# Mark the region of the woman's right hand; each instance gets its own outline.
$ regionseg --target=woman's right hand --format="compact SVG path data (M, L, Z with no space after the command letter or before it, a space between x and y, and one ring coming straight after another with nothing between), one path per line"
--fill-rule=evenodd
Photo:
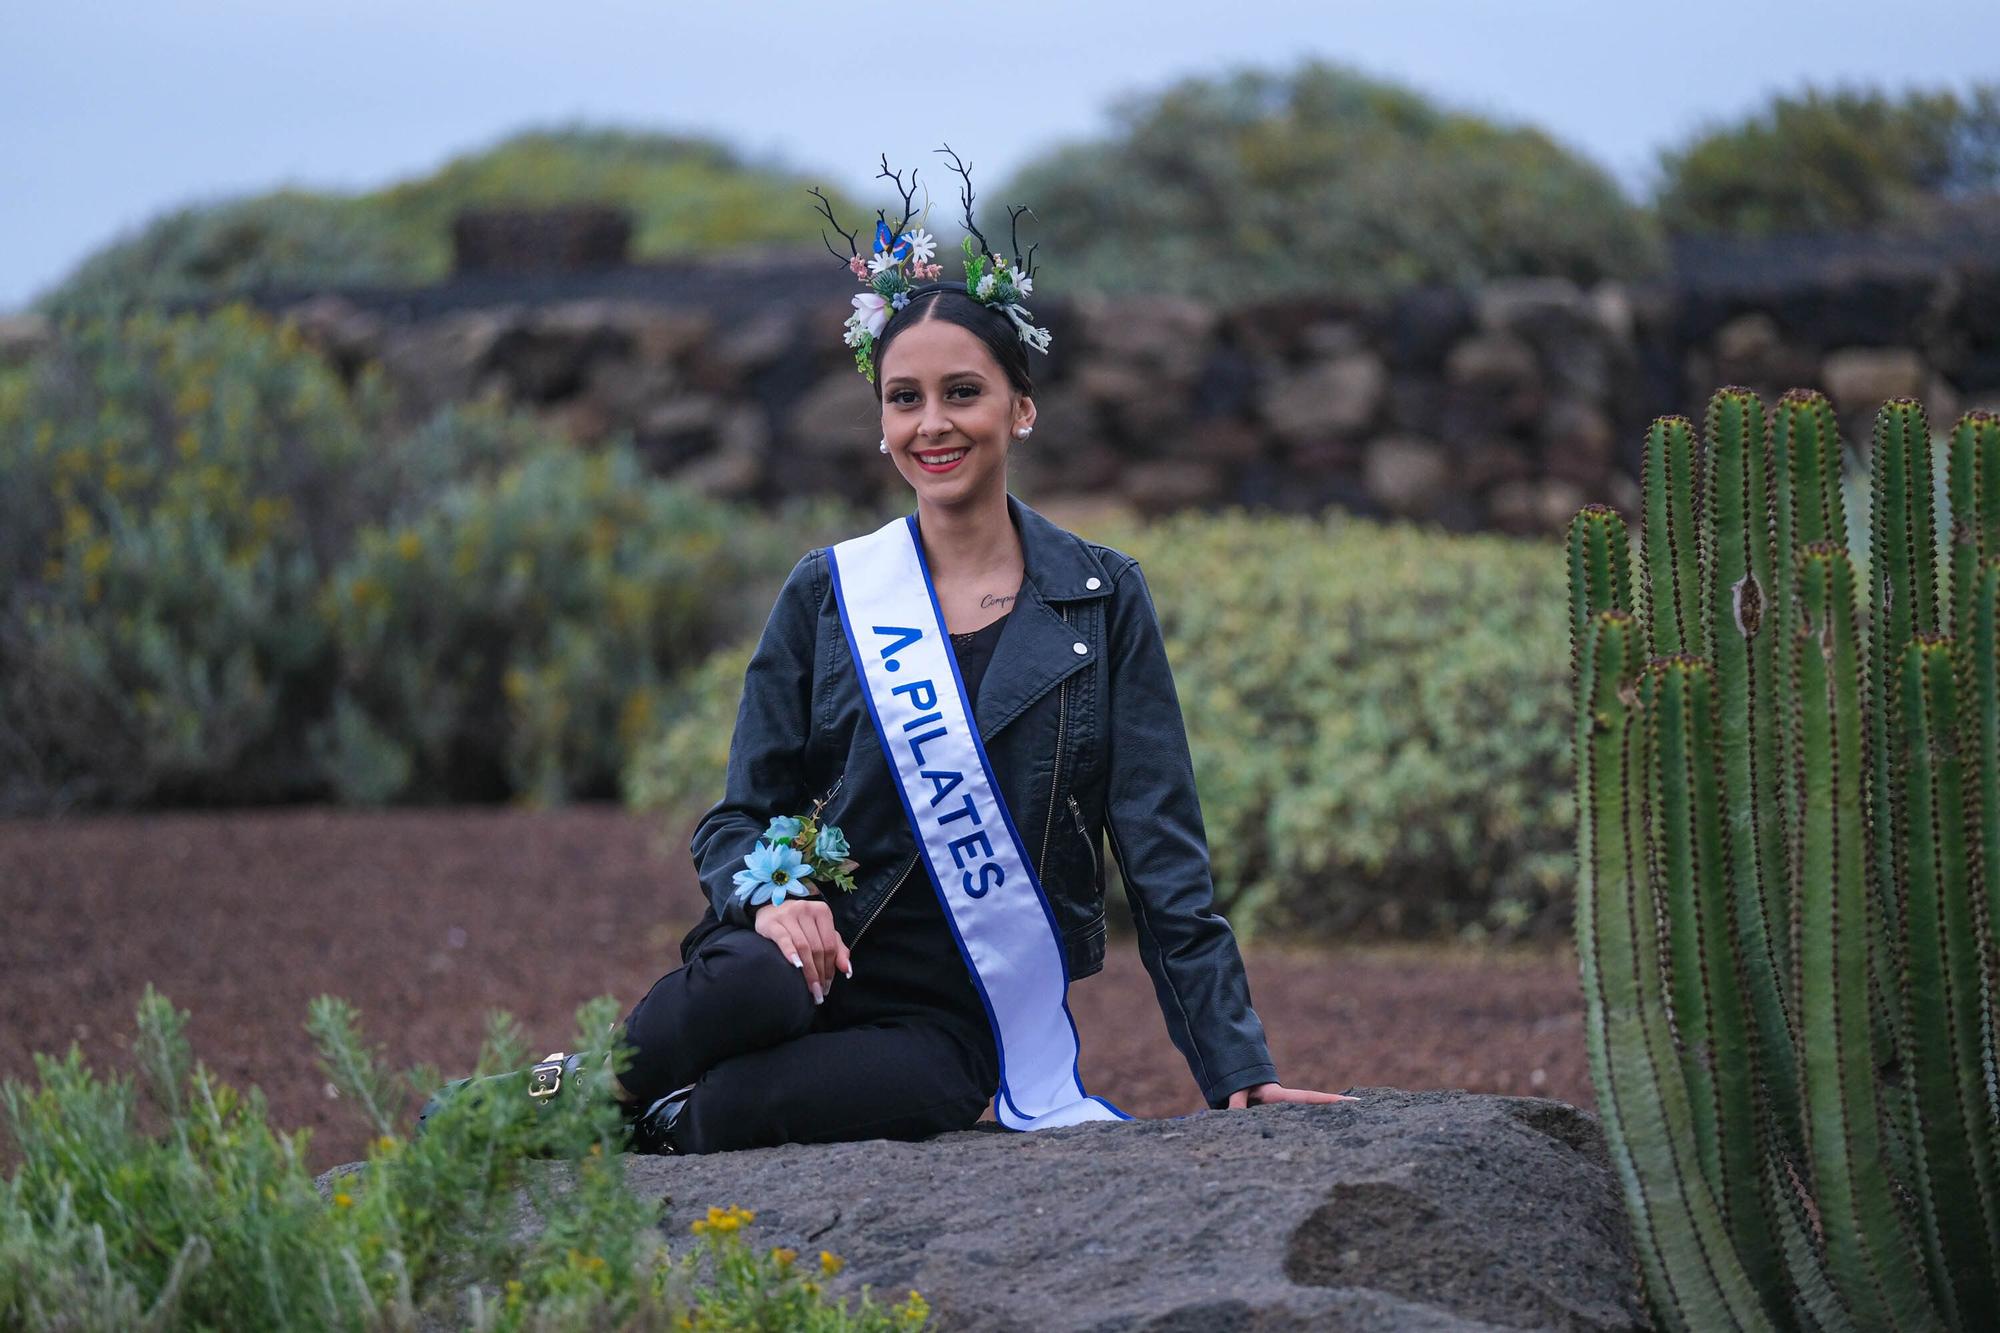
M831 908L823 897L816 895L760 905L754 915L754 930L777 945L791 963L800 968L816 1002L821 1004L836 971L851 977L851 961L847 947L834 926Z

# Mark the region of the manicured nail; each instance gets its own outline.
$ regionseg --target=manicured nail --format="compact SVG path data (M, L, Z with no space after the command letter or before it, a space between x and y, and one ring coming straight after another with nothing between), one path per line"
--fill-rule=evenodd
M844 975L849 979L851 979L853 975L851 964L844 971Z
M820 985L814 984L812 988L815 1004L822 1004L824 999L824 993Z
M787 954L789 959L793 966L803 969L803 965L802 961L798 956Z

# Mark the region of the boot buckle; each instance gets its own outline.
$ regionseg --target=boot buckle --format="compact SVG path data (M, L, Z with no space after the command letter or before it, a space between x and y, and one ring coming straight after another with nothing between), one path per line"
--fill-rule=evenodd
M555 1095L560 1089L565 1060L565 1052L558 1051L552 1053L531 1068L528 1095L533 1098L545 1098Z

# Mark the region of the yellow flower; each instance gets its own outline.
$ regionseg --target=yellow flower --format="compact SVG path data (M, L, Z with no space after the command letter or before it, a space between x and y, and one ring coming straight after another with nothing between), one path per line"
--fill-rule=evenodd
M788 1267L798 1258L796 1249L785 1247L774 1247L770 1254L780 1267Z
M821 1250L820 1255L821 1270L829 1277L838 1273L845 1267L845 1260L827 1250Z
M386 587L366 576L354 579L349 591L350 598L355 606L364 610L373 607L384 607L389 604L390 595Z
M383 1135L376 1140L376 1145L379 1151L386 1153L393 1151L397 1146L397 1141L393 1136Z
M211 391L205 383L195 382L185 386L175 401L175 409L178 414L184 416L194 415L206 409L212 400Z
M336 1207L346 1208L352 1206L353 1202L352 1196L345 1192L337 1192L333 1197L333 1202Z
M414 560L422 553L423 545L421 538L413 532L404 532L398 538L396 544L397 553L405 560Z

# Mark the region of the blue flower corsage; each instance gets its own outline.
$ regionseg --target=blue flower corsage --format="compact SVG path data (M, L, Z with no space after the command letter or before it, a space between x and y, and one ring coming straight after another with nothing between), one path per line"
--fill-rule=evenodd
M848 856L849 847L843 832L837 826L819 824L815 816L773 816L755 848L744 857L745 868L735 871L733 896L751 908L795 897L810 897L819 884L831 884L850 893L856 888L853 875L859 864Z

